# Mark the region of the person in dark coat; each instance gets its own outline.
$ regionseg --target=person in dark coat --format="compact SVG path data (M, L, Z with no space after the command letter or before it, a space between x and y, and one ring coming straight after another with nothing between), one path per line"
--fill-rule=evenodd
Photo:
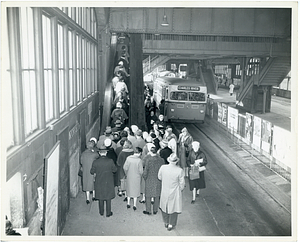
M112 146L112 141L110 139L106 139L105 141L104 139L104 144L107 150L107 154L106 156L114 161L114 163L117 167L117 155L113 147ZM118 186L118 176L117 172L113 174L114 178L114 186Z
M89 141L87 144L87 149L81 154L80 163L81 167L82 165L82 188L86 193L86 203L89 204L90 202L90 192L93 192L93 200L95 200L94 181L94 176L90 174L90 170L94 160L96 160L99 156L97 152L95 150L95 145L94 141Z
M196 167L199 171L199 178L194 180L190 180L190 173L189 176L189 181L190 191L193 191L192 204L196 203L195 202L196 196L199 196L200 192L200 189L202 189L206 188L204 173L204 169L207 164L207 160L206 156L200 149L200 143L196 141L195 141L193 142L192 143L192 150L191 150L187 159L187 165L189 168L189 173L191 169L191 168Z
M111 208L111 201L115 196L114 181L113 174L118 170L113 161L113 160L107 157L107 150L105 146L100 146L99 151L100 157L93 162L90 172L95 178L94 186L95 190L95 197L99 202L99 212L101 216L104 215L104 202L106 202L106 217L109 217L113 215Z
M161 150L160 148L159 153L160 157L164 159L165 163L165 164L169 164L169 161L168 163L167 158L172 154L172 150L168 147L168 142L166 140L162 140L160 143Z
M156 214L158 210L159 204L159 199L161 191L161 182L158 178L158 172L160 168L164 163L164 161L157 153L157 149L153 144L148 155L146 155L144 159L145 163L145 167L143 173L143 177L145 180L145 187L146 207L146 211L143 211L144 214L150 215L151 213L151 198L154 198L153 210L153 214Z
M122 151L119 154L117 160L118 173L119 181L118 195L121 196L122 196L123 193L125 196L124 202L125 201L127 201L126 190L124 187L121 187L122 183L124 183L125 178L126 175L123 168L125 162L128 156L133 155L134 153L133 149L132 144L129 140L126 140L124 143Z

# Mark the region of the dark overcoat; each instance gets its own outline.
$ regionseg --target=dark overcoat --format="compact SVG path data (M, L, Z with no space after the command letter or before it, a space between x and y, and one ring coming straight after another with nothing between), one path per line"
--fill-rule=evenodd
M160 168L164 163L164 160L157 154L153 156L149 154L144 157L145 165L145 167L143 173L143 177L145 180L145 196L148 197L156 197L160 196L161 190L161 182L158 178L158 172Z
M93 175L90 174L90 170L92 166L93 161L97 159L99 156L99 154L88 149L86 149L81 155L80 159L80 163L82 166L83 173L82 176L82 187L83 191L93 191L94 189L94 179Z
M189 168L190 171L191 165L195 163L195 160L203 158L203 162L199 164L201 165L199 166L206 166L207 164L207 160L206 156L200 149L196 152L192 149L189 154L188 158L187 159L187 165ZM195 188L198 190L198 189L202 189L206 188L204 173L206 171L203 171L199 172L200 179L191 180L189 176L189 181L190 191L192 191L194 187Z
M114 198L115 196L114 182L113 173L117 171L117 168L114 163L113 160L105 156L100 156L98 159L93 162L90 172L92 175L96 175L94 184L95 194L95 198L101 200L109 200Z

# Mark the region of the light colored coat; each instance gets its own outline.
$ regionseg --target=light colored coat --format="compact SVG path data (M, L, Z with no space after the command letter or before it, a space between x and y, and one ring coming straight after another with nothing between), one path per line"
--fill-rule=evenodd
M184 174L183 169L177 166L173 163L171 163L167 165L162 165L158 173L158 179L162 180L162 185L160 201L160 208L161 208L163 212L170 214L175 213L181 213L182 211L182 189L183 191L185 185Z
M127 187L126 189L128 198L129 197L139 197L141 191L140 187L141 183L141 178L143 171L143 166L142 161L139 156L134 155L130 155L132 156L128 156L124 164L123 168L125 173L127 177Z
M94 189L94 179L93 175L90 174L90 170L92 166L94 160L96 160L99 156L97 152L86 149L82 154L80 158L80 163L82 166L83 173L82 180L82 190L85 191L93 191Z

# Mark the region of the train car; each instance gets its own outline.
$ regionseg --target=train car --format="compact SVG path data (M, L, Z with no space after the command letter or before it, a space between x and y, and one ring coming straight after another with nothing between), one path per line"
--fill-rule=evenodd
M164 105L164 111L165 121L199 121L204 122L205 114L206 110L207 96L207 88L204 82L199 79L193 78L184 79L180 78L172 77L158 77L154 82L154 86L153 93L154 99L159 105L161 102L161 100L165 100Z

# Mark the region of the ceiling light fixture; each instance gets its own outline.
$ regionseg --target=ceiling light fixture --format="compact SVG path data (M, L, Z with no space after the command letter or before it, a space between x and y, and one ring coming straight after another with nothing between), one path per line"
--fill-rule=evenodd
M169 24L167 20L167 17L165 13L165 8L164 10L163 23L162 21L161 26L166 26L164 27L169 26Z

